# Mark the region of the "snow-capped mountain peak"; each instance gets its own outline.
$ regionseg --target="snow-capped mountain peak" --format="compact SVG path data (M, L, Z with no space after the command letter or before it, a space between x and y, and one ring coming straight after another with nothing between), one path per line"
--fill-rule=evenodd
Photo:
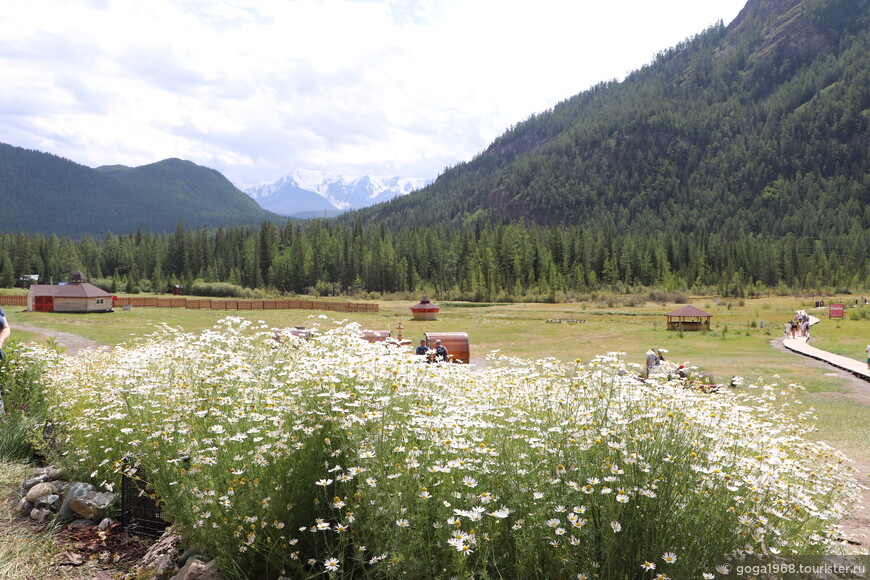
M405 195L428 184L431 180L416 178L364 176L358 177L349 177L324 172L307 170L295 170L274 182L262 184L246 189L246 193L265 209L287 216L322 211L332 213L361 208L388 200L399 195Z

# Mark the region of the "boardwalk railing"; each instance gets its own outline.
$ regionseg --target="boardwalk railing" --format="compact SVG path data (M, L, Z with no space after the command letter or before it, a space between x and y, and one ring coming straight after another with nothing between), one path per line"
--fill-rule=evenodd
M121 308L127 305L134 307L180 308L193 309L234 310L268 310L289 309L320 310L342 312L379 312L379 304L373 303L336 302L311 300L279 299L270 300L266 299L217 299L201 298L144 296L146 297L119 297L114 303L114 308ZM27 295L0 295L0 305L17 306L27 306Z

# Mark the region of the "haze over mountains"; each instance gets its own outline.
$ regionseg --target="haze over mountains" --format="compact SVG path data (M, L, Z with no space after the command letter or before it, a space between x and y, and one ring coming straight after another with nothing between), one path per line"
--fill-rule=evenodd
M305 218L315 216L332 216L347 210L358 209L390 200L399 195L406 195L425 186L432 181L419 178L362 176L358 177L346 177L325 172L298 170L290 173L275 182L263 184L245 189L246 193L259 203L265 209L281 215Z

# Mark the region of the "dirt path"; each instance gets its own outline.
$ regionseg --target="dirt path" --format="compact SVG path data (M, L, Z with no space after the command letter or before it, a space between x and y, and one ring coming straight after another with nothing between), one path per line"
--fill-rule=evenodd
M91 348L109 348L90 339L71 333L32 326L32 325L17 323L12 330L20 330L35 333L46 339L50 338L54 338L60 346L65 348L64 354L71 355L76 355L83 350Z

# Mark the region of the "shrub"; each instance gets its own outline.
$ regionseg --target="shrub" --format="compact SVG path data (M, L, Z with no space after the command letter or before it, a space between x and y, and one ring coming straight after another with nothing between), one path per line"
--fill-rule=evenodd
M13 339L4 344L5 357L0 362L0 410L2 414L0 421L0 459L7 461L14 460L28 462L36 457L35 433L46 422L49 405L45 385L46 371L59 361L59 349L51 345L47 347L21 344Z
M644 381L615 354L584 364L491 357L487 368L445 364L429 365L402 349L361 341L355 326L313 331L310 340L274 341L275 331L231 316L217 329L192 336L168 328L138 345L66 359L52 374L52 384L65 404L53 407L63 426L64 461L112 488L125 465L124 457L135 453L154 490L189 540L223 562L225 574L243 577L312 576L575 578L578 573L616 579L641 577L647 563L675 578L701 577L729 555L751 553L811 554L833 549L828 531L857 495L857 485L847 474L842 455L823 444L806 440L812 417L787 388L759 383L713 396L689 390L659 374Z
M37 457L37 451L32 442L34 431L38 423L21 411L12 411L4 414L0 420L0 461L30 462Z
M245 288L238 285L222 282L195 282L190 289L190 294L197 296L220 297L226 297L245 298Z

